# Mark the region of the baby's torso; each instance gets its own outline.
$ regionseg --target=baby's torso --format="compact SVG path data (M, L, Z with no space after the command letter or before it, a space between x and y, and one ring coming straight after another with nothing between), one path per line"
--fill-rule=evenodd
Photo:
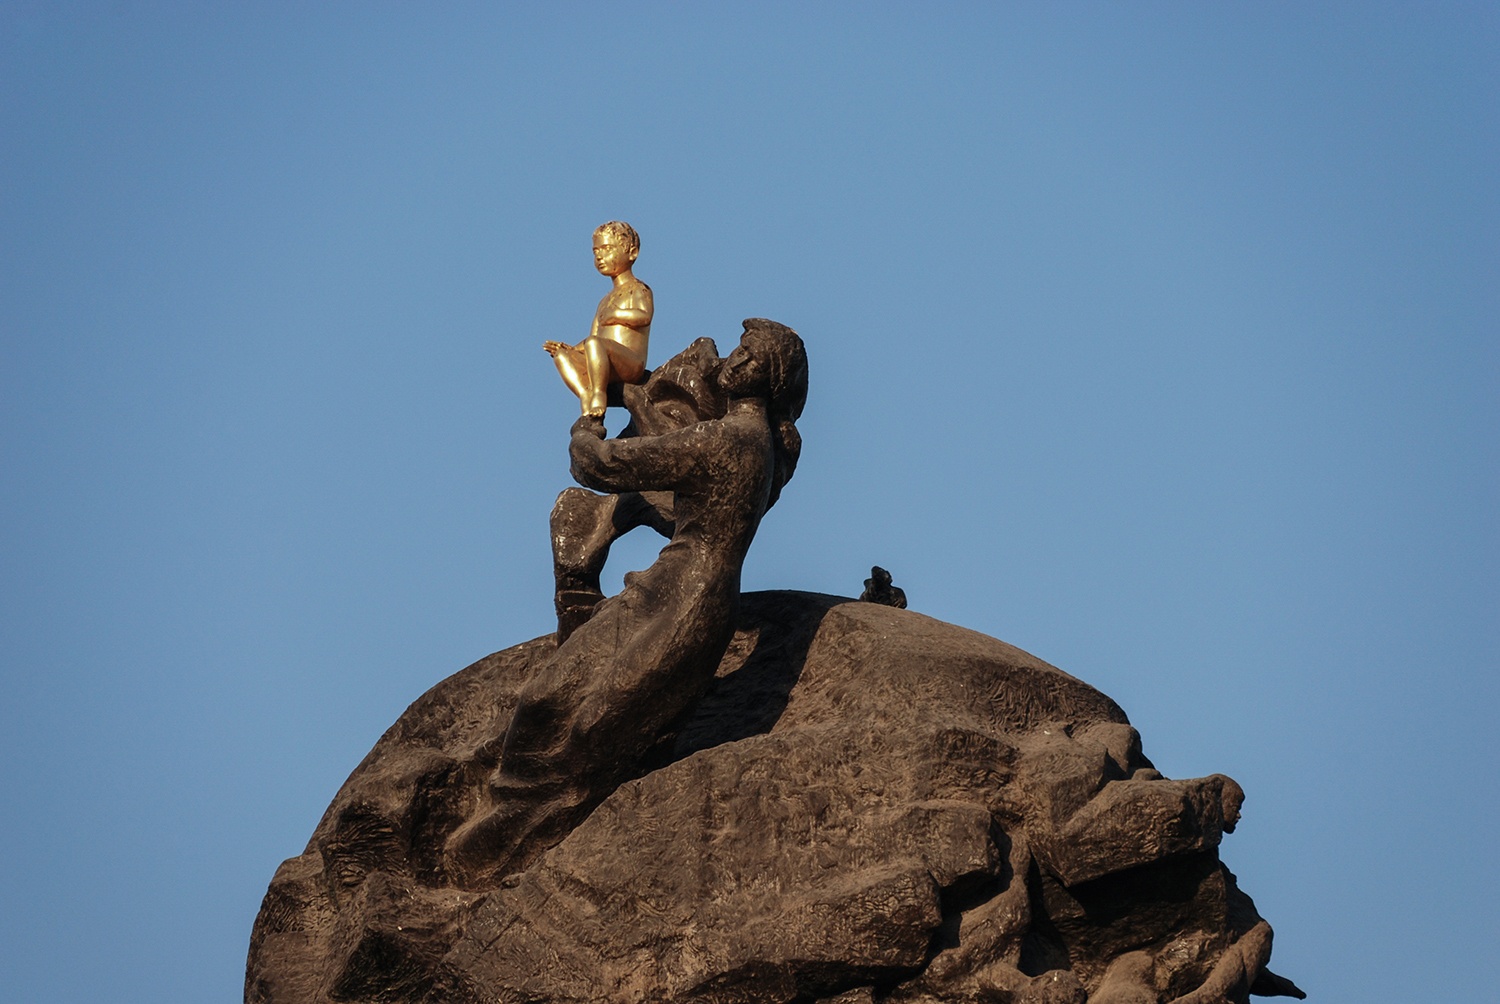
M637 279L620 287L612 287L598 304L589 336L605 338L625 346L644 356L647 346L650 328L650 318L653 312L653 300L651 291L646 284ZM621 324L607 324L602 321L622 310L645 312L647 320L637 327Z

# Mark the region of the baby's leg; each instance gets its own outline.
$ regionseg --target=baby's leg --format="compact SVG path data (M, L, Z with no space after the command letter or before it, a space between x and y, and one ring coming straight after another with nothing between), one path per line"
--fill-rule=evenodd
M586 340L583 344L591 390L590 396L584 400L584 413L593 415L602 416L606 410L608 385L612 382L637 382L644 373L644 360L621 343L595 336Z
M580 399L586 406L591 393L589 378L588 362L584 352L577 348L559 343L548 342L544 346L552 355L557 368L564 382Z
M583 343L590 386L590 394L583 398L583 410L585 414L603 416L607 407L607 388L615 373L609 347L618 344L596 337L591 337Z

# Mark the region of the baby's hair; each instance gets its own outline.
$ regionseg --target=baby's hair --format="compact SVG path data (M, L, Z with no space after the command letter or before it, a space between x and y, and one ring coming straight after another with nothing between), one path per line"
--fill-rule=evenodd
M639 253L640 241L638 234L632 226L622 221L613 220L600 225L594 232L595 236L602 234L608 234L615 237L626 244L634 255Z

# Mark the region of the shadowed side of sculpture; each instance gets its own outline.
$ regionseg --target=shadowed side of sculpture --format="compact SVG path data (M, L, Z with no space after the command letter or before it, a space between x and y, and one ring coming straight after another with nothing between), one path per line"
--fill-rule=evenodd
M568 552L570 540L558 541L558 527L583 538L576 566L587 571L603 564L599 554L623 525L622 510L665 524L664 499L649 503L647 493L670 493L672 539L649 569L627 575L622 593L596 605L524 687L503 740L500 764L489 784L491 808L463 826L449 841L448 876L460 886L479 889L520 868L556 842L618 785L639 771L644 758L705 691L733 633L742 562L764 513L794 470L801 443L794 424L806 398L806 355L797 333L773 321L747 320L740 344L712 373L726 405L723 414L673 429L674 415L642 407L636 435L606 441L602 422L586 414L574 426L570 448L574 476L581 484L610 494L597 503L564 494L557 507L570 515L592 505L593 523L554 515L554 540L560 553ZM705 347L688 350L701 360Z

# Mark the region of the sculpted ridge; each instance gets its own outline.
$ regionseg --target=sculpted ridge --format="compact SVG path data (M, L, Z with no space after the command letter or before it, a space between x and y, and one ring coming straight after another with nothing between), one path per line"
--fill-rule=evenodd
M514 873L479 885L453 873L444 849L452 834L506 794L494 791L497 744L529 674L557 648L551 635L493 654L438 684L406 710L340 789L304 852L278 869L251 936L247 1002L755 1002L790 1001L1205 1002L1300 991L1265 969L1271 931L1218 860L1217 844L1237 819L1242 792L1228 777L1170 782L1153 769L1120 707L1090 686L1006 643L908 611L817 594L768 591L740 596L736 629L711 685L624 780L547 852Z

